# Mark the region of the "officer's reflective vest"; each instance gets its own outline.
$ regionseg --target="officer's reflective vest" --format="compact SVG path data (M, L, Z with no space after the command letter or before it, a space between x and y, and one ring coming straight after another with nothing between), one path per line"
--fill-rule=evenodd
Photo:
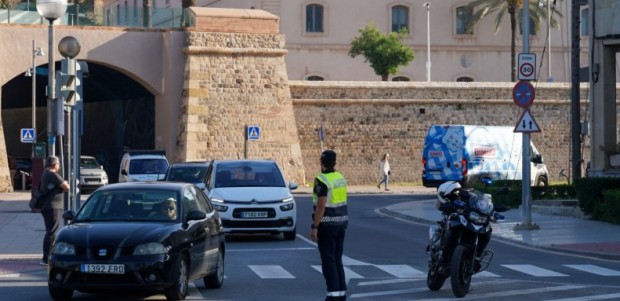
M345 179L341 173L337 172L332 172L330 173L322 173L317 176L316 179L326 185L328 189L327 196L327 201L325 211L320 223L328 225L346 225L348 222L347 199L347 184ZM313 204L316 206L318 198L317 193L313 193Z

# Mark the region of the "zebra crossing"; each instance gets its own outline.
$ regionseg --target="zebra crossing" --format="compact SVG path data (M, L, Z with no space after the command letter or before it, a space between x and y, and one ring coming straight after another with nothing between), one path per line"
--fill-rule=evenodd
M528 276L539 278L564 277L574 276L578 274L605 277L620 277L620 270L616 270L591 264L565 264L552 267L542 267L530 264L502 264L492 267L492 271L484 271L473 276L475 277L486 278L499 278L506 277L509 271L513 276L515 272ZM394 265L374 264L358 265L346 266L344 268L347 279L425 279L427 274L426 267L418 268L408 265L398 264ZM299 278L293 272L289 271L283 266L270 264L271 265L248 265L247 267L258 277L262 279L294 279ZM321 273L321 265L311 265L311 269Z

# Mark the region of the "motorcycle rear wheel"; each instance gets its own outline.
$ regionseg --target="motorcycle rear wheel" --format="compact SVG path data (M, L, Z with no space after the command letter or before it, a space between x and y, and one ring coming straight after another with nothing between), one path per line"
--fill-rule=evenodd
M469 272L471 269L470 264L471 266L472 258L473 254L471 249L461 245L459 245L455 250L452 257L451 264L451 284L453 293L457 298L461 298L465 296L469 291L472 276Z
M427 275L427 287L432 291L436 291L442 288L443 285L447 277L437 271L437 268L429 267L429 269Z

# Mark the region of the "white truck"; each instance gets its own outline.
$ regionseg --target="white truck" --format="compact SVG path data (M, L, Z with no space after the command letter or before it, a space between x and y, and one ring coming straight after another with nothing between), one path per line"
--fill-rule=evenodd
M425 187L436 187L447 181L457 181L466 187L471 187L483 177L487 176L494 180L522 180L522 133L514 133L514 128L506 126L456 125L432 125L428 130L422 153L423 170L422 175L422 182ZM542 186L548 184L549 177L547 167L543 162L543 158L534 145L530 142L531 185Z

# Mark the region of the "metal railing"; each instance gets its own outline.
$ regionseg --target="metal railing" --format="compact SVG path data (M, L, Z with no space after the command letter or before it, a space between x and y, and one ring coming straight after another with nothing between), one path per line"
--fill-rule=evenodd
M86 10L70 6L64 16L55 21L55 25L96 26L127 27L148 28L169 28L182 27L182 22L183 8L166 8L115 6L99 7L95 9ZM0 9L0 24L47 24L47 21L39 15L36 10Z

